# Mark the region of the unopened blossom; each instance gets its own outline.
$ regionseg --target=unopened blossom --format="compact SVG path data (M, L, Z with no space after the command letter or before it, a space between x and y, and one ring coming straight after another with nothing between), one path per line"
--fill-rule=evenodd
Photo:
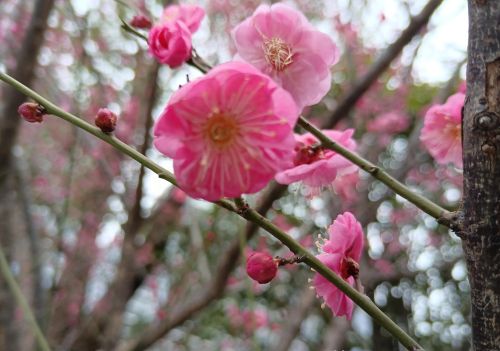
M191 33L195 33L199 28L201 22L205 15L203 8L197 5L185 4L181 4L179 5L170 5L165 8L162 15L160 22L173 23L173 22L180 21L184 23Z
M21 117L28 122L33 123L39 123L43 121L43 116L45 115L45 111L43 107L37 103L25 102L18 107L18 112Z
M141 29L146 29L151 28L152 24L150 19L144 15L135 15L130 22L130 25L133 27Z
M246 267L246 271L249 277L261 284L265 284L271 281L276 276L278 269L278 261L273 258L272 256L267 253L263 252L254 252L248 257Z
M95 118L95 125L99 128L105 133L110 133L114 131L116 126L117 121L117 117L115 113L110 110L106 108L102 108L98 110L98 111Z
M273 178L276 173L292 166L294 141L292 129L298 117L299 112L290 94L276 85L270 78L262 74L250 65L242 62L228 62L213 69L206 75L185 85L174 94L155 125L154 133L155 137L154 144L159 151L173 159L174 171L180 186L188 195L209 200L217 200L223 197L235 198L244 193L253 193L259 191Z
M277 174L275 178L278 183L285 184L290 184L296 182L301 181L306 185L312 187L319 187L331 185L341 171L342 175L357 172L357 168L349 161L342 156L331 150L322 147L316 137L309 133L301 135L296 135L294 166ZM352 138L354 131L353 129L348 129L344 131L328 130L322 131L326 136L348 149L354 151L356 147L356 143Z
M321 245L322 253L316 256L319 260L353 286L359 272L359 268L358 264L363 250L364 237L361 225L349 211L339 215L328 229L329 238ZM318 295L324 299L325 303L332 311L335 316L346 316L347 319L351 320L354 305L352 300L334 285L321 275L316 272L312 284Z
M191 39L191 33L184 23L180 21L176 21L174 22L166 22L153 26L149 33L148 39L149 51L159 62L167 65L172 68L178 67L181 65L191 57L192 44Z
M337 48L329 36L316 30L301 13L285 5L279 3L271 6L265 5L259 6L253 15L234 28L232 35L240 58L250 63L260 70L274 79L278 84L291 93L300 108L318 103L329 91L331 84L331 78L330 67L338 61L339 53Z
M465 97L464 93L456 93L448 98L445 104L439 105L433 105L427 112L425 116L423 128L421 132L420 139L428 151L439 164L445 164L452 163L457 167L462 168L463 164L462 157L461 130L461 111L464 105Z

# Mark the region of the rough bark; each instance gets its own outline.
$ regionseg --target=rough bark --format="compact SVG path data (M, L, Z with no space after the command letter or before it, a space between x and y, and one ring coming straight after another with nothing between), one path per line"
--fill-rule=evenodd
M500 151L500 2L496 0L469 0L469 36L467 80L467 96L464 110L463 123L464 189L463 229L461 233L469 274L471 289L473 344L474 350L500 350Z

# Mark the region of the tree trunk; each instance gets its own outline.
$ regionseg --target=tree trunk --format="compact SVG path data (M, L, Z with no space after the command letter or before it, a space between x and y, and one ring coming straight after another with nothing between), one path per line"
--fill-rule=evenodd
M462 239L468 267L471 290L473 345L474 350L500 350L500 0L469 0L469 36L467 80L467 96L464 110L463 123L464 189L464 205Z
M5 252L9 261L12 259L12 253L15 246L15 239L19 235L13 235L13 219L14 205L16 201L15 183L13 178L14 170L12 159L12 151L18 132L21 119L18 115L17 108L26 99L24 95L11 87L5 85L3 97L3 110L0 114L0 244ZM54 0L39 0L35 3L29 26L27 30L20 49L16 57L16 67L12 75L25 84L30 85L33 79L39 50L42 44L48 16L54 4ZM19 350L17 339L21 334L15 323L15 305L8 290L4 285L4 281L0 280L0 330L0 350Z

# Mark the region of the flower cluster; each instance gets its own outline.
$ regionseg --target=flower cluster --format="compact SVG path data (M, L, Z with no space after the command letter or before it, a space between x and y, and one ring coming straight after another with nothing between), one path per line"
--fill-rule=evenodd
M237 197L244 193L253 193L262 189L274 177L284 184L301 181L310 186L332 185L337 176L355 173L352 165L334 152L317 147L317 140L308 134L294 138L293 129L302 108L319 102L329 90L331 82L330 68L338 59L338 50L329 37L313 28L302 14L282 4L260 6L252 16L237 26L232 32L240 60L220 65L203 77L188 83L173 95L155 126L155 145L159 151L173 159L175 173L180 186L188 195L212 201L225 197ZM173 5L166 8L159 24L149 31L150 50L159 61L175 68L190 58L191 51L191 34L198 29L205 12L197 6ZM343 132L325 131L328 135L349 149L354 149L356 144L352 139L352 129Z
M456 93L448 98L445 104L439 105L434 105L430 107L425 116L423 128L421 132L420 139L429 152L439 164L444 164L453 163L456 167L461 168L463 164L462 157L461 130L461 112L464 105L465 97L464 93Z
M358 265L361 255L363 249L364 237L361 225L349 211L339 215L328 229L329 238L321 245L322 253L317 256L318 259L332 270L338 274L352 286L354 285L358 272ZM321 275L317 273L314 277L312 283L318 295L324 299L325 303L332 311L335 316L346 316L347 319L351 319L354 305L352 301L341 291L334 285Z
M200 7L195 5L172 5L165 8L160 22L152 27L149 33L148 40L150 53L161 63L165 64L173 68L180 66L191 57L192 48L191 35L197 31L205 14L204 10Z

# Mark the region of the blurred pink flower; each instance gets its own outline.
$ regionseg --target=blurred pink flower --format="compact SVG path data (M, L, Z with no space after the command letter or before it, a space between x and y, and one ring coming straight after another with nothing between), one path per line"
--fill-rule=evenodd
M394 111L390 112L384 113L375 117L375 119L369 121L367 125L367 130L371 132L387 133L391 134L398 133L405 131L409 126L410 122L407 116L401 113Z
M313 187L319 187L331 185L339 173L343 175L356 172L357 168L348 160L333 151L320 147L317 139L310 132L302 135L296 135L296 139L294 167L278 173L275 178L278 183L285 184L290 184L295 182L302 181L306 185ZM357 144L352 138L354 131L353 129L348 129L344 131L326 130L321 131L328 137L350 150L355 150Z
M329 91L331 84L331 78L330 67L338 61L339 53L337 48L329 36L316 30L301 13L285 5L279 3L271 6L265 5L259 6L253 15L235 27L232 34L240 58L250 63L266 74L273 78L278 84L291 93L300 108L318 103Z
M364 241L362 227L351 212L346 212L343 214L339 215L328 229L329 237L321 247L323 253L316 256L323 263L338 274L352 286L354 285L355 279L352 275L352 267L359 262L363 248ZM334 285L321 275L316 273L312 283L318 295L323 298L326 304L332 311L335 316L346 316L347 319L351 319L353 308L353 301L349 298Z
M466 94L467 84L467 82L466 81L462 81L459 85L457 91L460 93Z
M195 33L199 28L201 22L205 15L203 8L197 5L185 4L178 5L171 5L166 7L163 12L160 22L173 22L180 21L184 23L191 33Z
M358 167L354 165L350 167L344 168L338 171L336 178L331 185L335 193L343 199L343 205L349 205L353 203L357 200L358 196L358 192L356 187L359 181Z
M150 53L161 63L165 64L173 68L175 68L181 65L191 57L192 44L191 39L191 33L184 23L180 21L163 23L153 26L149 33L148 39L149 49Z
M253 310L242 310L238 307L234 305L230 305L227 309L227 314L232 326L236 328L243 329L248 335L252 334L256 330L268 326L269 322L267 312L260 308Z
M421 132L420 139L429 152L439 164L453 163L457 167L462 168L461 122L461 111L464 105L465 97L464 93L456 93L448 98L445 104L439 105L434 105L426 112L423 128Z
M298 117L299 112L291 96L267 77L248 64L241 62L229 62L213 69L205 76L187 84L174 94L156 124L154 131L156 149L174 160L174 169L179 185L188 195L209 200L217 200L223 197L237 197L244 193L253 193L262 189L278 172L292 165L294 140L292 129Z

